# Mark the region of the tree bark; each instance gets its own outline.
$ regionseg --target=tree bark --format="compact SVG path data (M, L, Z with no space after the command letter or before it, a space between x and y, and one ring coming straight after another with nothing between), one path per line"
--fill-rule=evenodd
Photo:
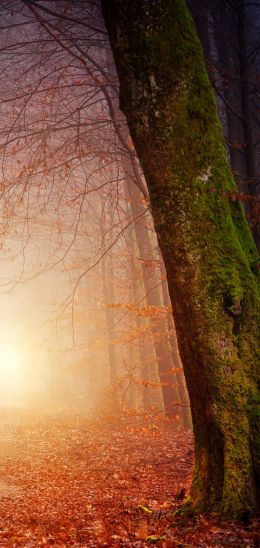
M110 375L110 383L115 386L118 377L117 366L116 352L116 348L115 344L113 340L115 320L115 314L113 308L109 308L110 304L115 302L114 294L113 273L112 258L111 253L107 261L103 258L101 262L102 281L104 298L105 304L105 312L107 328L108 346L109 367Z
M185 381L183 375L183 369L181 360L179 352L178 344L174 322L172 313L168 311L167 317L168 331L170 335L169 340L171 346L174 368L177 368L179 371L174 372L174 379L176 383L178 389L180 401L182 418L184 426L188 428L192 428L189 400L186 386ZM166 274L165 266L159 248L160 266L162 278L162 286L163 298L165 306L170 306L171 304L168 288L167 279L164 279Z
M163 400L161 386L153 387L149 385L149 381L159 381L158 370L158 362L155 345L153 340L152 331L153 330L149 329L150 337L147 333L146 330L148 326L150 327L150 319L141 317L137 314L135 319L137 328L140 333L139 345L140 361L140 367L141 377L144 382L142 391L143 399L143 405L144 409L149 409L153 405L158 405L160 410L163 405ZM133 263L132 265L133 302L136 304L140 303L143 297L143 290L145 286L141 268L136 271ZM135 223L128 242L128 244L133 258L135 257L138 244ZM130 200L129 209L129 214L133 213ZM142 329L145 328L145 333L141 337ZM127 192L128 185L127 184L126 190ZM147 385L145 381L148 381Z
M148 269L145 264L145 260L152 260L154 256L152 245L149 233L143 205L141 202L141 194L137 187L129 180L127 185L127 189L130 199L130 204L132 211L137 242L140 254L143 277L143 281L146 294L146 301L148 306L161 308L162 304L162 297L158 279L153 269ZM165 317L160 318L157 314L154 318L150 317L151 331L152 331L158 367L158 372L161 384L165 411L167 415L172 416L174 412L173 401L178 399L178 395L173 383L173 377L170 370L174 367L173 359L169 342L169 336L167 326L167 321Z
M250 22L250 9L246 0L238 0L232 7L228 1L190 0L189 6L197 28L202 43L207 68L217 65L217 71L210 71L212 80L216 93L220 98L220 111L222 124L227 138L231 165L239 190L255 197L259 195L258 183L259 175L257 168L258 147L257 136L259 132L257 121L257 108L252 97L257 98L257 84L252 73L254 63L250 57L250 52L257 49ZM260 234L254 202L245 203L245 211L251 217L252 231L258 251L260 250ZM212 20L213 24L214 45L211 52L208 29ZM258 74L259 70L256 66L253 71ZM225 116L221 111L225 105ZM258 27L255 21L253 27Z
M115 318L115 309L108 307L115 302L114 274L113 269L113 259L112 252L107 256L103 257L101 261L101 266L102 286L104 299L106 323L107 328L108 348L109 372L111 386L114 386L116 391L116 384L118 377L118 369L116 347L114 340ZM103 242L104 240L104 228L101 223L101 236ZM115 407L118 408L118 394L115 393ZM113 218L110 214L110 221L112 227L113 225ZM111 233L109 238L112 238ZM103 245L102 247L102 253L103 251Z
M245 0L240 0L238 4L237 17L238 15L238 48L240 65L241 99L242 109L245 146L245 157L249 192L254 196L258 196L257 182L258 176L256 168L255 156L256 150L256 144L253 138L253 126L252 115L250 105L250 86L248 70L248 49L247 39L248 29L246 24L247 20L247 12ZM258 225L254 223L252 230L255 242L259 252L260 252L260 234ZM254 211L252 206L251 211L252 219L254 216Z
M102 5L120 81L120 105L126 116L134 144L145 175L150 194L154 221L166 268L180 351L190 398L195 440L195 466L191 491L192 507L198 511L217 511L227 515L237 516L257 509L260 471L259 458L259 422L257 418L259 355L257 344L259 336L259 276L257 253L240 204L229 200L226 194L236 188L230 172L212 90L207 75L199 42L194 27L183 0L161 0L139 3L128 0L103 0Z

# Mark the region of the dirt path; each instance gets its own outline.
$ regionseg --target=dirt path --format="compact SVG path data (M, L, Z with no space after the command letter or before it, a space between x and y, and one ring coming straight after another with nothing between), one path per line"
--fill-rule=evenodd
M42 418L31 415L19 415L16 411L11 418L3 417L0 423L0 546L84 546L88 547L109 546L125 546L144 547L157 540L156 545L165 548L185 546L225 546L225 538L233 546L257 546L257 536L255 525L246 528L241 525L227 523L219 527L213 522L202 518L184 525L176 524L172 528L173 518L167 515L179 506L183 490L189 487L193 456L191 432L186 431L176 432L173 426L151 419L120 421L120 429L117 425L93 423L78 417L56 418L52 416Z

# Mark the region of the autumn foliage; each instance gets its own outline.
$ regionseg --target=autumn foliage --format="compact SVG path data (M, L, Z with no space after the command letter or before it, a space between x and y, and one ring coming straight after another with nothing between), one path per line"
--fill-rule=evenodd
M116 420L104 416L94 421L75 415L48 415L35 417L27 413L13 413L11 417L2 417L0 428L1 450L0 458L1 472L0 493L1 497L0 546L24 547L45 546L131 547L142 548L153 544L162 548L174 548L182 545L193 546L256 546L259 539L256 521L241 523L225 521L220 524L216 516L185 518L176 515L189 488L193 458L193 446L191 432L176 428L175 424L155 414L128 414Z

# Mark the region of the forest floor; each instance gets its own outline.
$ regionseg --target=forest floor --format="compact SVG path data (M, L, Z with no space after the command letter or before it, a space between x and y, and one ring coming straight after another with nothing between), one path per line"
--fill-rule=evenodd
M0 546L24 547L47 546L62 547L71 546L94 547L130 547L141 548L153 545L163 548L187 547L240 546L249 547L260 546L260 536L256 519L247 524L231 521L219 521L217 516L202 516L186 519L174 517L173 513L182 503L184 492L188 493L193 462L193 443L191 431L177 429L176 424L165 421L157 415L146 417L124 417L117 421L111 419L91 421L79 416L66 416L40 415L16 410L11 412L1 411L0 428Z

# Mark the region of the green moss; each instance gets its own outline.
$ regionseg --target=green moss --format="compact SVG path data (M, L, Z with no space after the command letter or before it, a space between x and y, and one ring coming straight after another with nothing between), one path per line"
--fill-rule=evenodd
M215 100L206 72L201 49L190 17L182 0L160 0L154 3L140 3L116 0L125 18L121 33L126 33L126 46L115 51L121 82L121 101L145 175L150 193L155 225L166 264L171 295L179 333L181 350L190 397L194 428L196 459L192 490L193 505L199 511L220 511L225 514L235 515L256 506L254 471L257 466L257 444L251 438L257 439L257 428L252 397L256 392L259 362L258 340L259 328L259 274L256 270L257 253L240 203L229 201L228 194L235 186L228 163L221 129L217 114ZM120 36L117 19L115 37Z
M215 101L204 70L197 67L193 68L194 76L188 75L189 84L184 84L181 91L173 90L171 99L174 108L170 121L168 108L162 109L164 115L156 126L157 132L166 125L170 128L171 146L168 152L168 161L172 166L172 173L161 182L164 186L163 194L158 183L158 172L149 173L148 179L155 211L157 229L162 236L162 244L167 256L179 242L179 257L188 256L190 268L194 270L193 293L193 305L200 317L200 328L202 332L204 359L208 364L203 376L208 385L213 387L217 410L215 414L215 438L219 435L225 456L224 478L212 478L207 453L203 465L203 449L198 448L199 455L194 475L192 494L195 506L198 511L214 507L226 515L238 515L243 511L254 507L255 495L252 486L253 481L249 425L252 421L246 412L249 390L255 387L255 375L257 359L256 344L258 330L257 309L259 302L258 276L253 269L257 261L257 253L240 203L229 203L228 195L222 193L236 189L228 164L220 126L217 120ZM200 445L207 447L207 433L202 428L194 437L202 440ZM202 175L208 170L212 175L204 182ZM175 231L169 233L169 228L173 223ZM250 304L255 308L249 313ZM246 362L250 363L251 370L247 367ZM222 458L220 450L217 460ZM203 338L207 329L207 339ZM159 135L159 143L163 141ZM212 188L217 192L210 192Z

